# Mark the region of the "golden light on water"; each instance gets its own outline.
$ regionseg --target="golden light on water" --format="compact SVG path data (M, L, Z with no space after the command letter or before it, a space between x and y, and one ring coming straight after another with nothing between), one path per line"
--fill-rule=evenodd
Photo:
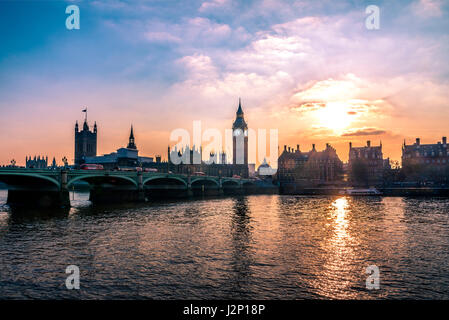
M348 287L351 286L351 280L357 272L354 268L354 262L356 255L354 248L356 245L356 240L351 236L350 229L350 213L351 215L349 198L343 197L334 200L329 204L327 215L329 237L324 238L321 245L324 250L324 261L321 271L319 269L318 278L315 284L319 288L318 293L323 296L346 299L355 298L348 294Z
M339 242L344 242L349 236L348 231L347 233L348 221L346 215L347 215L348 203L348 198L339 198L332 203L332 207L334 208L334 213L333 211L335 226L335 240Z

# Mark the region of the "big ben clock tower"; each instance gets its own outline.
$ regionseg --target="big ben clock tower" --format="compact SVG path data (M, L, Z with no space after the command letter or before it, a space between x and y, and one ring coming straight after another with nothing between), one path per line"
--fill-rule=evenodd
M239 97L239 104L238 109L236 113L236 118L234 122L232 127L233 131L233 164L248 165L248 128L247 124L244 119L244 114L242 110L241 104L241 100Z

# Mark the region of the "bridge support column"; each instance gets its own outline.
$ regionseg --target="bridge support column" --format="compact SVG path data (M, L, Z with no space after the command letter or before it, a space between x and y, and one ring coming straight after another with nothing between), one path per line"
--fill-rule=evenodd
M65 207L70 207L70 198L68 189L67 185L68 181L67 171L66 170L62 170L60 180L61 178L61 186L59 194L60 201L59 199L60 205L60 206Z
M222 179L220 176L219 181L219 186L218 193L221 197L222 196L224 195L224 191L222 183Z
M143 202L146 200L144 188L143 183L143 176L141 171L139 171L138 173L137 171L138 184L137 197L137 201L139 201Z
M194 195L191 182L191 176L188 176L187 181L187 196L189 197L193 197Z

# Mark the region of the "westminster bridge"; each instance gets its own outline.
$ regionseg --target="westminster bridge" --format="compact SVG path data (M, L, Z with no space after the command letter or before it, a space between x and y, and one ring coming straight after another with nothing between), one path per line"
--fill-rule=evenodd
M45 169L5 168L0 168L0 181L6 184L8 188L8 205L22 205L46 207L51 206L61 206L66 207L70 206L69 191L73 190L77 184L82 181L88 183L90 188L90 200L94 203L113 202L145 201L152 198L169 197L185 197L202 195L248 194L262 192L274 192L273 188L262 188L257 180L231 177L202 176L154 172L132 171L89 170L77 170L61 169L57 170Z

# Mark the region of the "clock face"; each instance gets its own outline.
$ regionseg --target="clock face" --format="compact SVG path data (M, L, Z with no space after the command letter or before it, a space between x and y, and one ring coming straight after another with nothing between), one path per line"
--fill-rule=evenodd
M248 136L248 130L245 130L244 132L244 136Z
M234 136L240 136L242 134L242 130L241 129L237 129L235 130L234 131Z

